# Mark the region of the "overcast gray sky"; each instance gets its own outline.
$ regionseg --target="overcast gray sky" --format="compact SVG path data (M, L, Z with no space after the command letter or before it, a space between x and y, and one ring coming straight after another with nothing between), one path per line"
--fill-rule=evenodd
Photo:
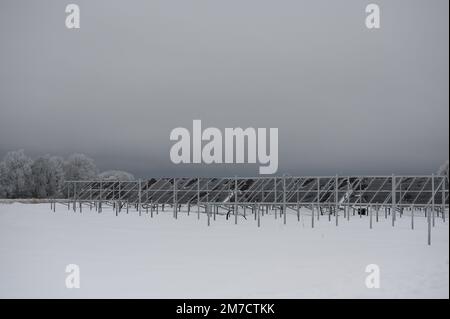
M169 132L177 126L192 127L192 119L201 119L204 127L279 127L279 174L311 175L344 174L424 174L433 172L448 158L449 146L449 39L448 0L369 1L301 0L208 0L36 1L0 0L0 157L10 150L22 148L32 157L49 153L65 156L74 152L86 153L95 159L100 169L125 169L141 177L168 175L257 175L259 165L176 165L171 163ZM370 1L381 6L381 30L368 30L365 26L365 7ZM68 30L65 26L65 5L77 3L81 10L81 30Z

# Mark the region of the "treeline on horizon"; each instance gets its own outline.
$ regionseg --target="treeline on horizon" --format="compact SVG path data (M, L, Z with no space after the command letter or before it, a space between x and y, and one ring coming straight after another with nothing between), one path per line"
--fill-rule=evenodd
M109 180L121 180L126 181L135 179L133 175L124 171L114 170L105 171L100 173L93 159L81 153L75 153L65 158L59 156L45 155L33 159L27 156L23 150L8 152L0 162L0 198L14 199L37 198L55 198L65 195L64 184L65 180L90 180L94 179Z
M109 170L100 173L93 159L81 153L75 153L65 158L59 156L45 155L33 159L27 156L23 150L8 152L0 162L0 199L54 198L66 195L64 187L64 182L68 180L110 180L130 181L135 180L134 176L127 172L119 170ZM437 170L437 175L449 175L449 162L448 160Z

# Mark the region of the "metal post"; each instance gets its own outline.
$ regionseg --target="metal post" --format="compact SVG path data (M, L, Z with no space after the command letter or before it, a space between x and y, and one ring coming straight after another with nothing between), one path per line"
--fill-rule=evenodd
M336 226L338 226L338 217L339 209L338 211L339 206L338 193L338 175L336 175L335 180L335 216Z
M350 219L350 177L347 177L347 201L348 205L346 207L347 213L346 211L347 217L348 222Z
M320 179L318 176L317 181L317 210L318 208L317 215L317 220L319 220L320 212ZM314 221L312 224L314 228Z
M441 202L442 208L441 207L442 212L442 218L444 223L445 221L445 202L446 180L446 176L443 176L442 189L441 196L442 204Z
M396 225L395 224L396 206L396 187L395 176L396 175L392 174L392 195L391 193L392 201L392 226Z
M359 181L359 217L362 218L362 182L363 178L361 177Z
M200 218L200 180L201 179L197 178L197 216L199 220Z
M235 188L234 199L234 210L235 220L235 224L237 224L238 218L237 214L238 214L237 200L238 194L238 187L237 176L235 176L235 185L234 190Z
M432 210L431 212L432 216L432 226L435 227L435 176L433 172L432 177L432 204L431 208Z
M122 200L121 196L122 197L121 187L121 183L119 180L118 185L118 191L119 195L118 196L119 200L118 204L119 210L120 213L122 209ZM128 208L127 206L127 212L126 212L128 215Z
M284 224L286 224L286 212L287 214L286 207L286 179L284 175L283 178L283 212Z
M141 216L141 181L140 178L138 184L139 186L138 201L139 216Z
M176 189L176 178L173 178L173 216L176 220L177 218L177 206Z
M274 206L271 208L274 210L275 220L277 217L277 212L276 208L277 198L277 177L274 177Z
M432 229L431 224L431 215L428 211L427 215L428 227L428 245L431 245L431 227ZM425 207L425 212L427 212L427 207Z
M90 182L90 190L89 195L90 199L89 204L90 210L92 210L92 185Z
M99 196L100 200L99 204L98 213L101 213L102 211L102 198L103 184L101 180L100 183L100 187Z
M258 226L259 228L261 223L260 220L260 204L257 204L257 216Z

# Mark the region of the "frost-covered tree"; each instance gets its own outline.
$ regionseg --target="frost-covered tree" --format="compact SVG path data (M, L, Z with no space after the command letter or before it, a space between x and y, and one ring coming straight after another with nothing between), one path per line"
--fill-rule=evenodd
M449 171L449 160L448 160L443 164L441 165L437 173L437 175L447 175L448 177Z
M108 170L110 171L106 171L99 174L99 179L109 181L117 180L120 181L131 181L135 180L134 176L131 174L127 172L118 170Z
M64 185L65 178L64 167L64 160L62 157L56 156L52 156L51 155L50 160L52 166L55 171L54 176L50 181L50 188L52 191L54 196L58 196L62 194L62 192Z
M1 186L3 195L9 198L25 198L31 196L32 187L31 168L33 161L25 155L24 150L17 151L8 152L4 158L1 167Z
M76 154L69 155L68 159L64 163L64 172L65 180L82 180L95 179L97 175L97 169L94 160L90 158L83 154Z
M36 159L33 163L31 167L32 172L33 188L33 196L40 198L56 197L60 194L64 180L63 159L59 157L53 157L49 155L45 155Z
M6 187L6 171L5 166L3 161L1 161L0 164L0 198L6 198L7 194Z

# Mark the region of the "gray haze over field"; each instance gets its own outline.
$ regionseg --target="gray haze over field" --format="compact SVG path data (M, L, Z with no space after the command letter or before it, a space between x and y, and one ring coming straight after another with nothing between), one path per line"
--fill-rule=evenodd
M0 157L10 150L23 148L31 157L48 153L65 156L74 152L81 152L93 157L101 170L120 169L129 171L137 177L184 175L257 175L259 165L175 165L169 160L170 130L180 126L192 129L192 119L201 119L203 127L279 127L279 174L311 175L344 174L425 174L433 172L449 157L449 83L448 0L397 1L239 0L209 1L205 0L117 1L35 1L1 0L0 7ZM381 6L381 30L368 30L365 26L365 7L370 1ZM81 7L81 30L68 30L65 26L65 5L75 3Z

